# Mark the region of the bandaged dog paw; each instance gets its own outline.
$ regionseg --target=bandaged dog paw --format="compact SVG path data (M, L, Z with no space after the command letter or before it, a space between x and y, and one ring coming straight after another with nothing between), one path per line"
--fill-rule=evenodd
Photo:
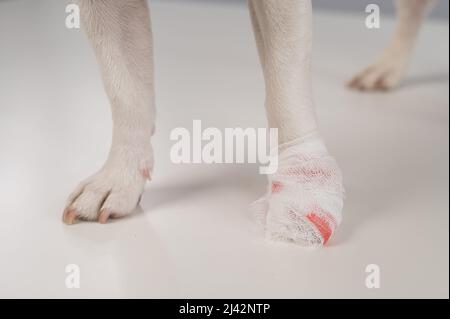
M302 246L313 247L319 247L325 245L338 227L342 219L342 213L344 192L341 172L336 162L328 153L322 141L317 135L309 137L280 146L278 158L278 168L277 172L269 176L269 188L267 194L253 204L253 209L259 223L263 226L267 238L272 240L293 242Z
M123 152L118 156L110 156L104 167L100 171L84 181L80 183L70 196L63 214L63 222L70 225L80 221L97 221L100 223L106 223L108 219L123 217L132 213L138 204L141 196L143 192L146 180L150 179L153 165L153 156L143 157L132 151Z

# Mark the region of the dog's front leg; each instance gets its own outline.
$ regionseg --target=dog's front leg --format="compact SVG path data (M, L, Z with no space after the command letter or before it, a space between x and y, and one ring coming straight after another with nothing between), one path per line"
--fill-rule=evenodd
M145 180L150 178L153 162L151 139L154 127L154 95L152 38L148 8L145 0L79 0L82 25L94 49L100 67L105 89L111 105L113 124L113 137L109 156L101 170L81 183L70 196L63 217L64 223L71 224L78 220L97 220L104 224L109 218L120 217L131 213L137 205L144 188Z
M269 238L291 241L304 246L320 246L326 243L341 221L341 212L343 204L343 190L341 173L334 159L328 154L323 141L318 133L313 103L310 72L312 37L312 12L310 0L250 0L249 5L259 53L264 73L266 88L266 108L269 126L273 128L278 128L280 141L278 171L269 177L269 189L267 195L255 203L255 208Z
M396 29L390 43L376 62L352 78L350 82L348 83L349 87L361 90L385 90L393 88L399 84L406 73L420 27L427 13L433 6L437 0L397 0L398 21Z

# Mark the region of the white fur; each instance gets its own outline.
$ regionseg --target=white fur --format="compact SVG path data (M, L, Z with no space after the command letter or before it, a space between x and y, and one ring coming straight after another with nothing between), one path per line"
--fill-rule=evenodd
M266 93L266 109L269 126L279 129L279 143L282 144L301 137L316 130L317 126L314 109L311 85L312 17L311 1L299 0L250 0L249 5L253 27L265 79Z
M64 221L70 225L77 219L98 220L103 223L110 217L127 215L134 210L143 191L146 179L149 179L153 166L153 153L151 143L151 138L154 128L155 109L154 104L153 55L149 13L145 0L79 0L82 24L94 48L101 71L106 91L110 100L113 122L113 137L109 157L101 170L80 184L70 197L64 215Z

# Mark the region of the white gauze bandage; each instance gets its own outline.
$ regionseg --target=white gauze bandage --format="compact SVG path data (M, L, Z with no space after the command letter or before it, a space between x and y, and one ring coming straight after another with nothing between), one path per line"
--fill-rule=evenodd
M344 191L341 172L334 158L329 155L321 138L315 133L279 146L278 167L277 172L269 176L269 185L267 195L253 203L253 209L259 222L263 225L268 238L274 240L290 241L304 246L315 247L325 245L342 220L342 214Z

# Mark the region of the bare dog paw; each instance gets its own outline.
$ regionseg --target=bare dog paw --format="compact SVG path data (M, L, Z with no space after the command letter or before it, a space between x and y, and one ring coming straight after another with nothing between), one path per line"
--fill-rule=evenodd
M105 223L111 218L119 218L131 214L138 204L144 189L146 179L150 179L151 167L144 167L149 161L143 161L141 167L133 165L107 165L97 173L79 184L69 197L63 216L64 223L70 225L80 221L97 221L100 223Z
M388 90L397 86L404 77L406 69L406 63L400 59L384 59L379 62L372 65L362 71L352 78L347 84L350 88L362 91L381 90Z

